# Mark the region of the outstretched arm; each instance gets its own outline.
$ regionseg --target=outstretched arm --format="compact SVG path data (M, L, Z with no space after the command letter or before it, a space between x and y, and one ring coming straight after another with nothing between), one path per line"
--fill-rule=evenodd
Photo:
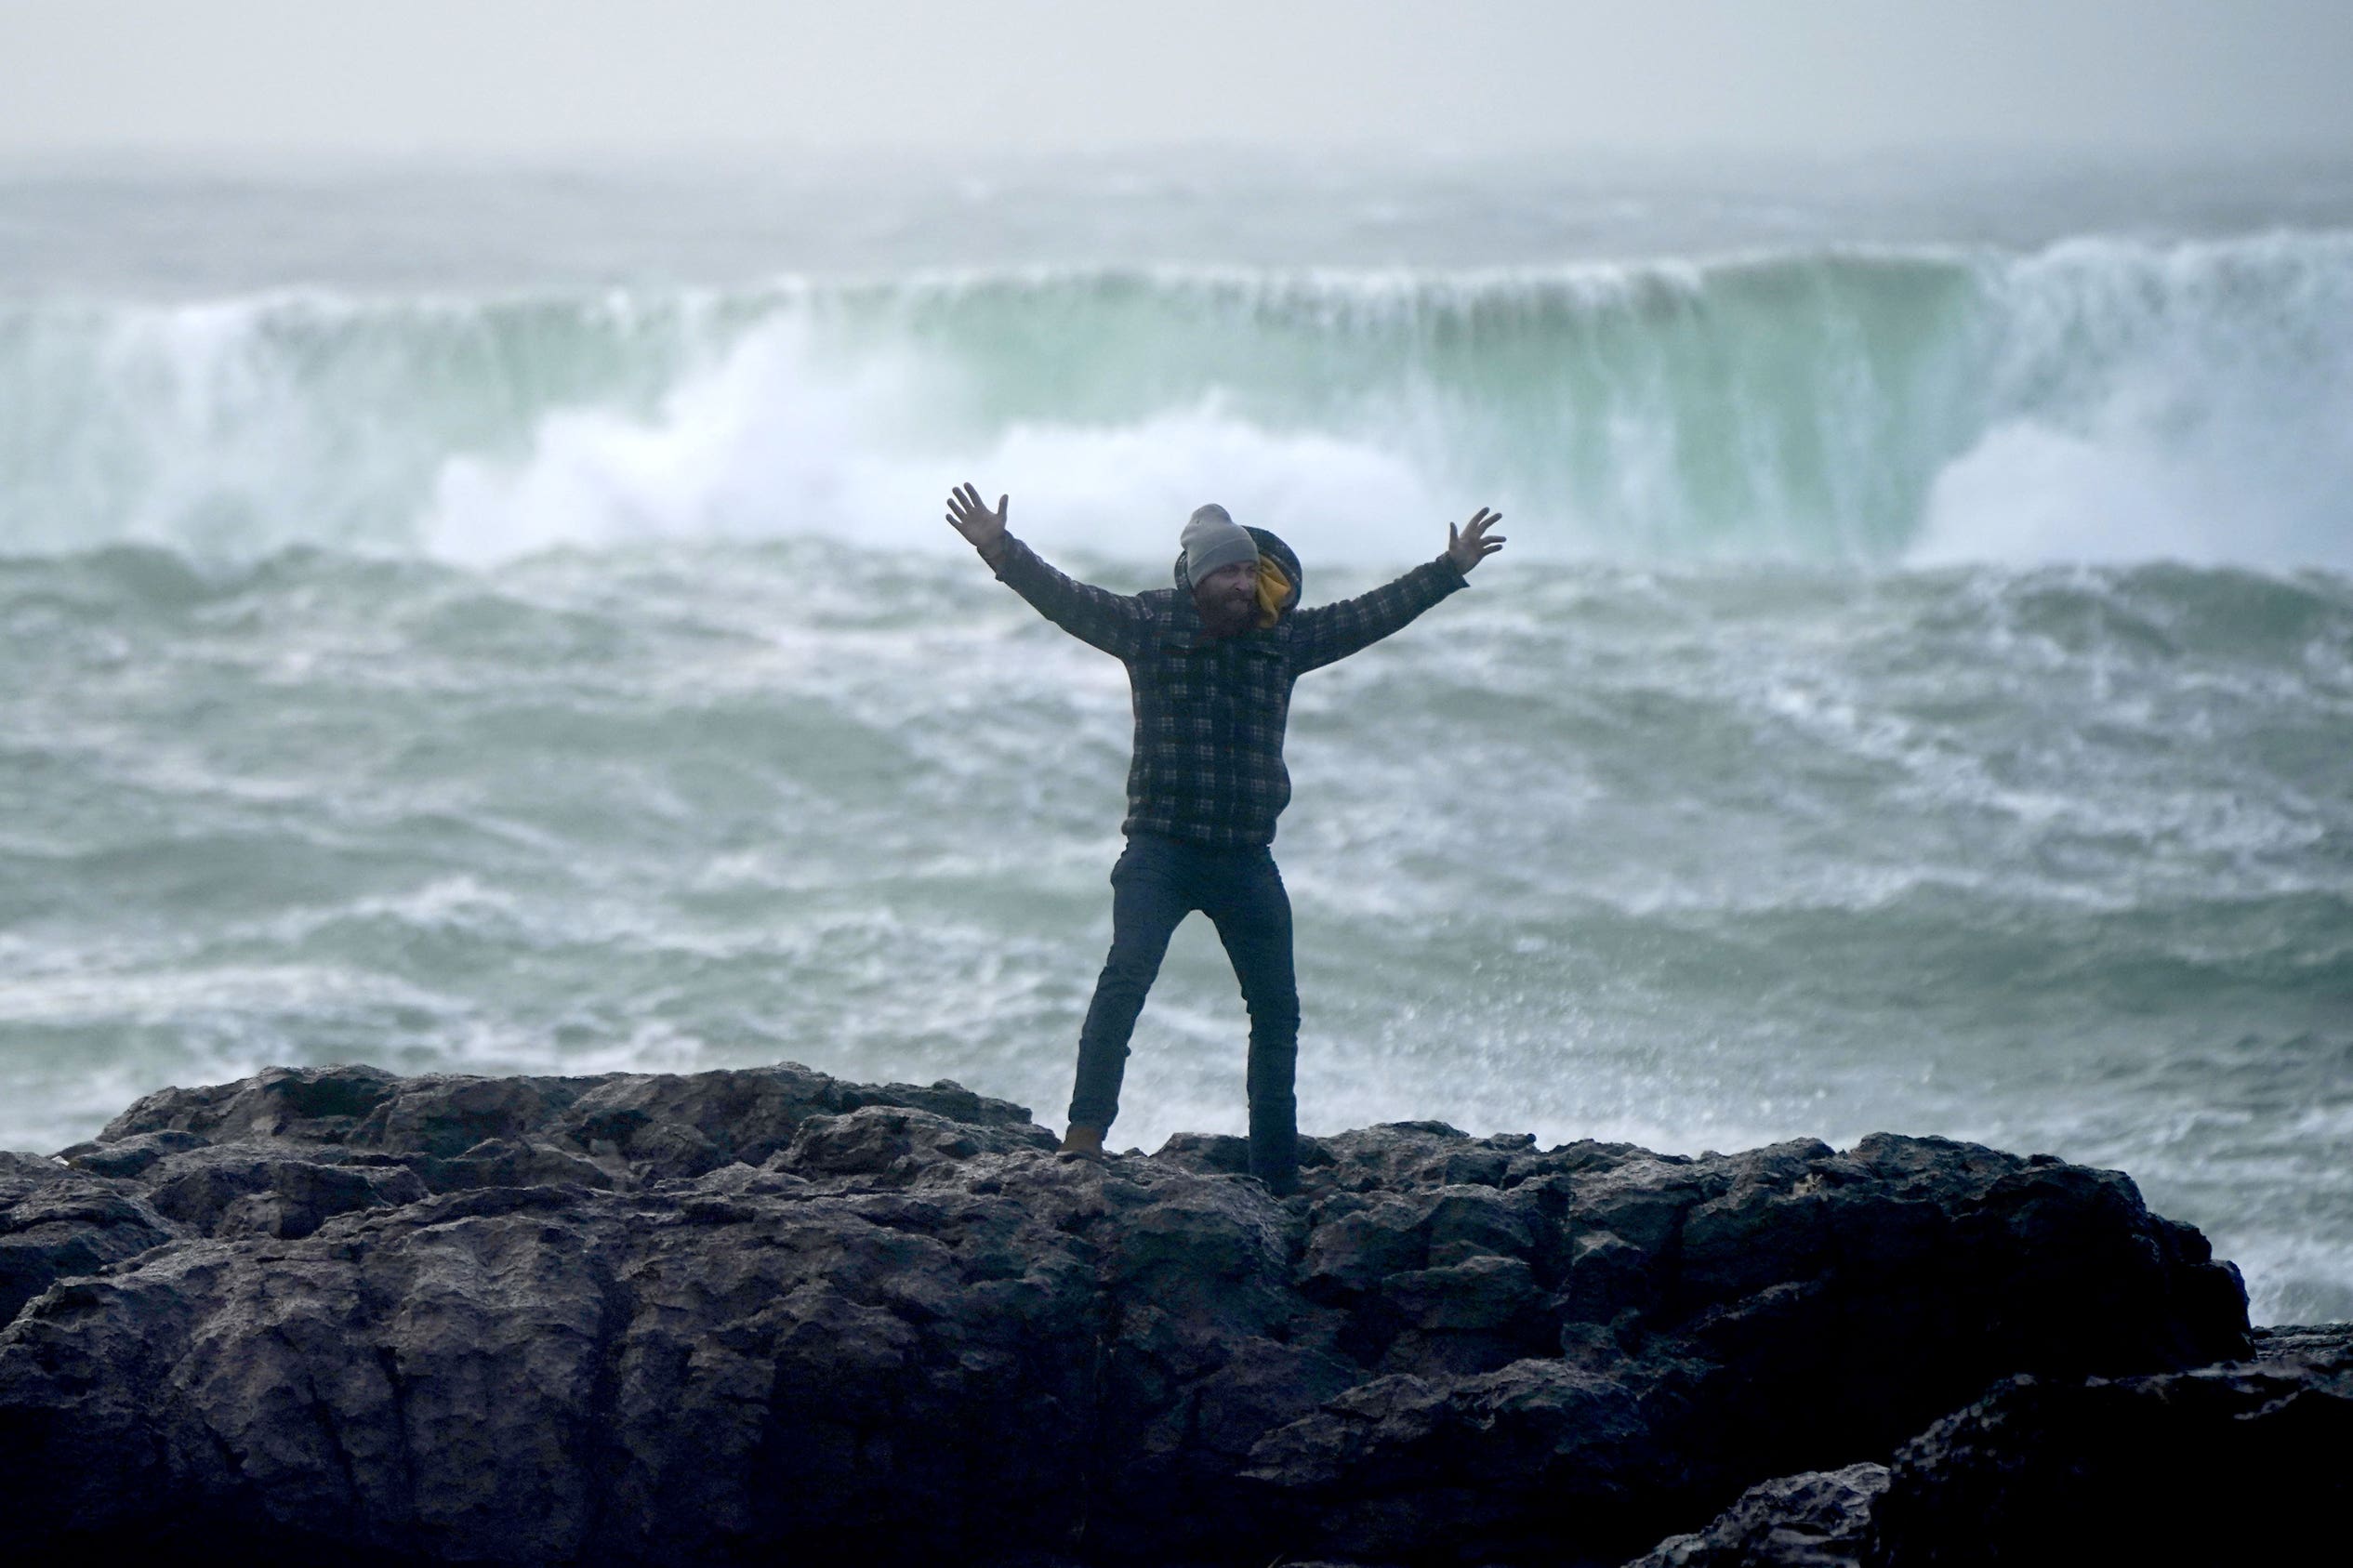
M1075 581L1053 568L1006 530L1010 496L1001 496L997 509L988 508L974 487L967 482L950 493L946 520L974 547L998 577L1051 621L1089 644L1124 660L1139 655L1148 636L1150 617L1141 600Z
M1295 667L1302 673L1338 661L1396 631L1442 599L1464 586L1466 573L1504 544L1504 536L1487 533L1500 517L1483 507L1460 530L1449 522L1447 550L1438 558L1374 590L1353 599L1294 613Z

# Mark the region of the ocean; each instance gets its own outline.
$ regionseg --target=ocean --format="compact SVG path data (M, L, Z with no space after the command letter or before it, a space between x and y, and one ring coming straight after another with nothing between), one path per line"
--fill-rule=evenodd
M1890 1128L2118 1166L2245 1270L2257 1322L2353 1316L2353 161L1322 159L1210 151L961 165L835 157L590 167L76 160L0 165L0 1146L45 1151L86 1137L139 1093L288 1064L362 1061L405 1072L688 1071L788 1059L860 1080L953 1078L1062 1121L1078 1024L1105 946L1130 719L1123 674L1002 589L941 519L952 483L1011 494L1012 528L1072 573L1125 591L1164 585L1184 515L1211 499L1298 548L1311 602L1364 590L1441 549L1447 521L1499 507L1509 547L1405 633L1300 685L1288 750L1296 793L1276 846L1298 916L1305 1130L1409 1118L1692 1152ZM1243 1011L1212 933L1183 928L1139 1030L1115 1147L1242 1127Z

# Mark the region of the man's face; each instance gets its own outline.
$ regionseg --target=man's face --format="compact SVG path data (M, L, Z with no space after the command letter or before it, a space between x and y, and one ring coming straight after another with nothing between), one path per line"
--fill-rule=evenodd
M1246 627L1256 607L1258 564L1254 560L1228 564L1215 569L1194 586L1196 606L1206 627L1215 636L1231 635Z

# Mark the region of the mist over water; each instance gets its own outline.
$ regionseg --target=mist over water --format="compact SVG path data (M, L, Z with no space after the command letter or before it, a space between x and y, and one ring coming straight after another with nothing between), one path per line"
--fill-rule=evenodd
M1289 750L1298 792L1277 847L1299 915L1307 1130L1410 1117L1687 1150L1893 1127L2117 1165L2248 1271L2259 1320L2353 1316L2353 182L2331 173L1933 184L1393 173L1271 187L1238 171L1071 169L1000 175L992 191L766 186L769 205L651 180L605 186L524 176L245 184L48 170L0 178L0 226L39 234L0 283L0 1146L49 1148L86 1135L139 1092L290 1062L366 1060L403 1071L686 1069L790 1059L856 1077L954 1078L1058 1116L1107 920L1129 723L1123 675L997 586L938 519L949 483L1012 492L1014 528L1072 571L1123 590L1164 583L1178 520L1211 497L1299 547L1312 601L1360 590L1437 551L1448 519L1500 506L1512 547L1407 633L1301 685ZM1242 1008L1210 932L1184 928L1140 1029L1116 1143L1241 1126ZM176 266L154 235L174 199L214 216Z

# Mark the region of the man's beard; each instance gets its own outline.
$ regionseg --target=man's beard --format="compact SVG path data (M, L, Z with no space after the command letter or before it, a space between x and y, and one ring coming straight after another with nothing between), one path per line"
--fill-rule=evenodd
M1213 630L1223 631L1238 630L1247 625L1254 600L1247 596L1236 596L1212 600L1199 606L1204 620Z

